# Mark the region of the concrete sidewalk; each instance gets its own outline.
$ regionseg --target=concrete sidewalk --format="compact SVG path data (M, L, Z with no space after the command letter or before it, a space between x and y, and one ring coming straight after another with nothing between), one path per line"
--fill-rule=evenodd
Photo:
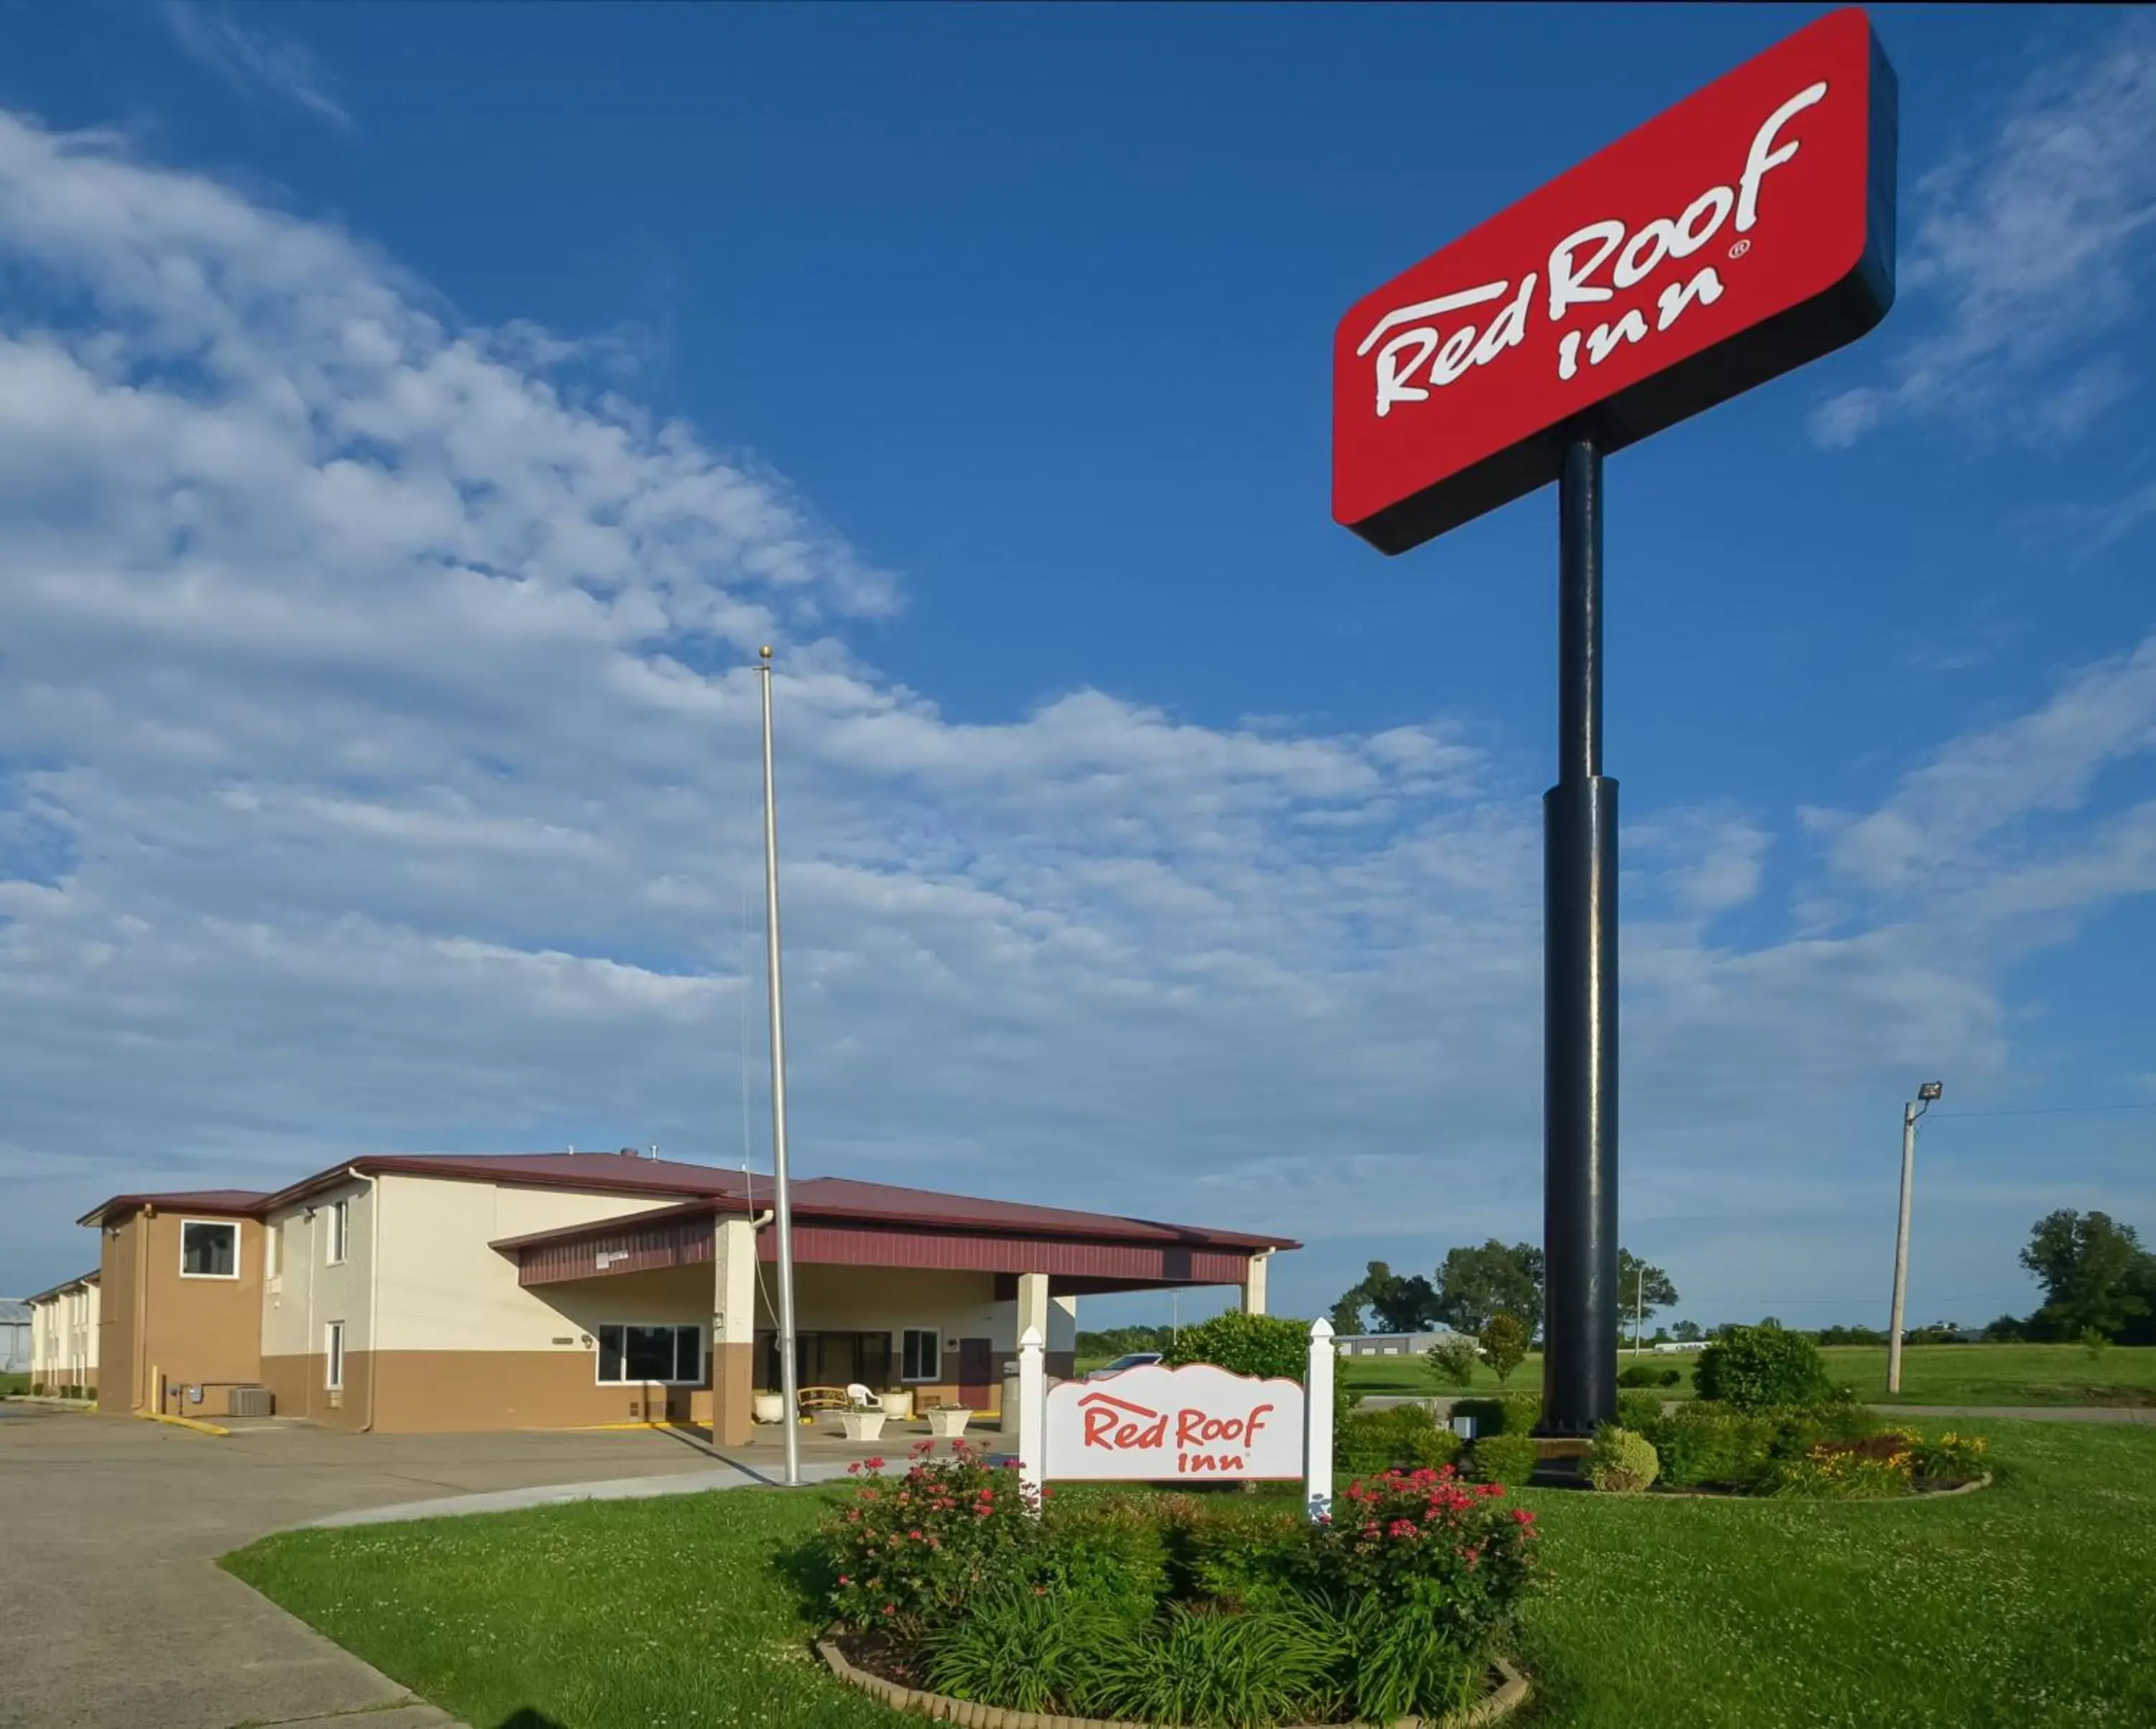
M667 1430L390 1436L351 1434L284 1423L236 1424L228 1439L167 1425L0 1402L0 1479L9 1492L3 1563L13 1613L0 1619L0 1726L11 1729L229 1729L236 1724L311 1724L362 1712L365 1729L454 1729L452 1720L263 1598L214 1564L218 1557L270 1531L341 1515L401 1518L425 1511L473 1511L593 1495L675 1493L775 1480L776 1442L722 1459L699 1438ZM847 1455L887 1450L902 1458L907 1437L872 1449L814 1436L807 1451L819 1475L843 1473Z

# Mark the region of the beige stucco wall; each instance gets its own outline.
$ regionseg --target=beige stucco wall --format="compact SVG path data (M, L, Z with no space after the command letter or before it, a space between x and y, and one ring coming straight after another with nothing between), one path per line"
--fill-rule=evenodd
M325 1350L327 1322L344 1321L346 1356L369 1349L369 1293L376 1237L373 1184L357 1177L309 1198L305 1204L284 1209L265 1221L265 1231L282 1235L280 1271L264 1280L261 1342L264 1358L320 1355ZM348 1204L350 1221L346 1258L341 1264L330 1262L332 1208L340 1200Z
M32 1380L39 1387L92 1386L96 1379L100 1285L93 1282L70 1285L32 1304Z
M380 1348L388 1352L551 1349L551 1339L565 1330L542 1292L519 1286L516 1260L488 1246L494 1240L675 1204L674 1198L641 1198L395 1175L382 1177L385 1208L384 1259L379 1296ZM713 1280L709 1268L702 1270L703 1290L709 1293ZM706 1295L700 1313L707 1323L711 1302Z

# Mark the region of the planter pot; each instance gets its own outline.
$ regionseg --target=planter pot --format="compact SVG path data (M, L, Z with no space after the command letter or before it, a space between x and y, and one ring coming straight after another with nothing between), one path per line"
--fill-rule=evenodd
M752 1414L753 1421L758 1424L777 1424L783 1421L785 1413L783 1394L773 1393L758 1393L752 1396Z
M849 1410L842 1413L841 1419L845 1435L849 1439L873 1441L880 1438L886 1417L885 1412L879 1410Z
M973 1413L966 1408L940 1408L925 1413L931 1435L943 1438L956 1438L963 1435Z
M886 1417L897 1420L907 1420L912 1418L914 1395L911 1389L883 1393L880 1398L880 1408Z

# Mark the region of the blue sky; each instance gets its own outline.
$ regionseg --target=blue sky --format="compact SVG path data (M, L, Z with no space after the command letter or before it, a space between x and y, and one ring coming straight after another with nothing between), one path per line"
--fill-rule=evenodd
M760 1009L742 904L757 875L752 646L780 643L795 1136L802 1167L1296 1234L1279 1301L1312 1310L1375 1257L1425 1269L1454 1241L1533 1235L1539 1219L1538 796L1552 762L1553 500L1530 498L1400 560L1381 559L1328 520L1327 373L1332 321L1366 289L1815 14L1811 9L15 7L0 16L0 1285L37 1288L91 1254L74 1213L136 1183L275 1183L357 1151L638 1144L734 1162L762 1145ZM1898 1104L1919 1078L1948 1083L1924 1146L1912 1310L1972 1321L2034 1301L2013 1250L2052 1205L2101 1206L2152 1227L2156 921L2156 430L2146 315L2156 201L2156 38L2144 13L1995 8L1877 13L1902 89L1902 300L1867 341L1611 461L1609 764L1625 788L1625 1238L1674 1275L1697 1318L1879 1319L1891 1251Z

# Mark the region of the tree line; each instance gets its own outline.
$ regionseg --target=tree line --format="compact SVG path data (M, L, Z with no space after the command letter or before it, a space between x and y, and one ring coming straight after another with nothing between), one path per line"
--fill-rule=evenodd
M1982 1331L1985 1340L2156 1345L2156 1254L2143 1246L2137 1229L2099 1210L2057 1209L2036 1222L2018 1260L2044 1289L2044 1302L2027 1317L2003 1315ZM1337 1300L1328 1316L1336 1334L1424 1331L1440 1326L1481 1341L1496 1318L1507 1316L1522 1329L1523 1349L1540 1333L1546 1267L1538 1245L1491 1239L1451 1249L1430 1275L1395 1274L1384 1261L1369 1261L1364 1276ZM1620 1249L1620 1304L1626 1331L1674 1306L1681 1299L1667 1273ZM1168 1348L1170 1327L1132 1326L1078 1334L1078 1352L1091 1357ZM1820 1344L1884 1344L1886 1330L1837 1325L1815 1331ZM1904 1331L1905 1343L1949 1342L1965 1336L1953 1322L1943 1321ZM1652 1337L1702 1343L1709 1331L1684 1320Z
M1336 1334L1419 1332L1439 1326L1479 1337L1498 1315L1509 1316L1524 1328L1530 1342L1540 1331L1544 1311L1545 1261L1542 1248L1525 1241L1508 1245L1493 1237L1479 1245L1460 1245L1450 1249L1432 1275L1395 1274L1383 1260L1368 1262L1364 1278L1349 1288L1334 1304L1328 1316ZM1620 1249L1619 1303L1628 1332L1681 1301L1669 1274ZM1366 1325L1366 1316L1375 1318L1375 1327Z

